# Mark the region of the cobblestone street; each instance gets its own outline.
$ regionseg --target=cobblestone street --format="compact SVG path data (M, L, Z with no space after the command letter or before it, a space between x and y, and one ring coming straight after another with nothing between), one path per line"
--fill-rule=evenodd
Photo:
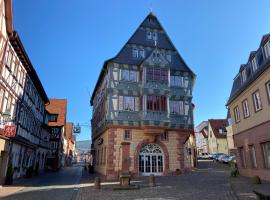
M157 187L152 188L148 187L148 179L145 177L137 179L132 183L140 186L140 190L134 190L114 191L112 185L108 183L106 185L102 185L102 190L95 190L92 185L87 184L91 179L93 184L94 176L83 176L80 190L77 196L77 200L84 200L89 199L94 200L98 199L114 200L160 200L167 199L172 200L181 199L192 200L201 199L216 200L220 199L227 200L231 200L236 199L233 194L230 185L229 169L227 165L216 163L212 163L212 161L205 161L200 163L199 169L194 172L174 177L156 177Z

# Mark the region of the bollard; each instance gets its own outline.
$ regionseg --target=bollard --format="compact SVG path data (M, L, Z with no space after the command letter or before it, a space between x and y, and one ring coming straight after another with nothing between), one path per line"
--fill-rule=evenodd
M101 187L101 182L100 184L101 181L99 177L96 177L94 183L94 188L96 189L100 189Z
M149 187L155 187L156 186L155 177L154 175L150 175L149 178Z

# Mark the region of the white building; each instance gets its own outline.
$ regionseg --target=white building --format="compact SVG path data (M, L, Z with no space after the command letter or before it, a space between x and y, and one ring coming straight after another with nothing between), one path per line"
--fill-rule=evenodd
M208 145L208 121L203 121L196 127L195 132L196 144L197 152L198 156L202 155L203 153L207 153L209 152Z

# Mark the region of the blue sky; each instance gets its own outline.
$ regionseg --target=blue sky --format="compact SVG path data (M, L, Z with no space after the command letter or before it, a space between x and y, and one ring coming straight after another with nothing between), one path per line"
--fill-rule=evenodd
M202 0L148 0L53 0L14 0L13 4L14 20L15 29L20 35L24 45L49 97L68 99L68 120L76 123L89 124L91 117L91 111L89 100L104 60L115 56L149 12L151 7L181 55L192 70L196 73L197 77L194 89L195 117L195 125L210 118L226 118L226 111L225 104L230 93L232 81L239 69L240 64L246 63L250 52L257 49L263 35L270 32L270 17L269 13L270 1L266 0L255 1L251 0ZM81 134L77 136L78 140L90 139L91 130L83 126Z

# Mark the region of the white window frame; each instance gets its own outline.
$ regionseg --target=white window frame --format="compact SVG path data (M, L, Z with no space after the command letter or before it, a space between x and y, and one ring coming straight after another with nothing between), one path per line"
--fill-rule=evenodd
M249 145L250 156L252 168L257 168L257 164L256 153L255 146L253 145Z
M133 48L132 51L132 57L135 58L139 58L139 52L138 48Z
M264 49L266 60L270 55L270 43L268 40L264 45Z
M270 102L270 82L269 80L266 84L266 88L269 104Z
M262 109L262 104L260 96L259 90L258 90L252 94L253 98L254 107L255 111L256 112Z
M243 110L244 118L248 118L250 115L249 106L248 105L248 101L246 98L242 103Z
M245 69L241 72L243 84L247 79L246 72L246 69Z
M251 61L252 69L254 73L258 68L257 61L256 62L256 58L254 55L254 57Z
M240 115L239 106L236 106L234 109L234 113L235 121L238 122L240 121Z
M262 144L263 156L264 160L265 168L268 168L269 170L270 166L270 149L269 151L270 147L270 141L263 143Z

